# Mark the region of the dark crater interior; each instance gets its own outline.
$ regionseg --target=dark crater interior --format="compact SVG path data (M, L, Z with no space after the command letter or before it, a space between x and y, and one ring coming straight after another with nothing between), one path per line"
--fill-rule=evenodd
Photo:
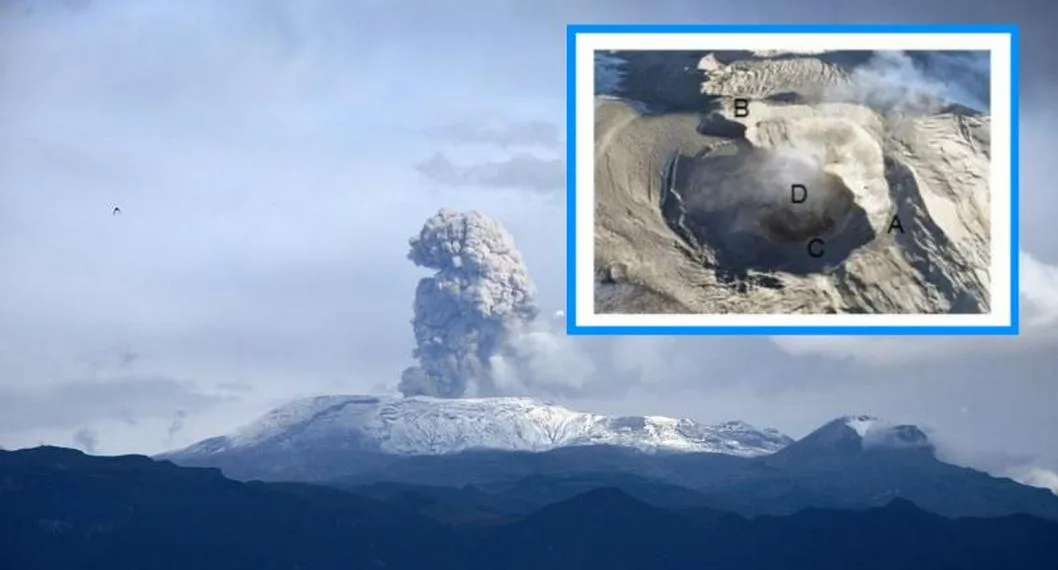
M749 286L781 288L781 281L763 274L781 272L802 275L825 272L842 264L852 252L876 238L866 214L855 202L853 194L838 177L826 173L808 163L791 165L790 158L744 144L737 144L693 157L675 156L668 165L660 207L667 223L692 249L711 251L718 279L738 287ZM808 192L791 191L792 184L802 184ZM824 240L813 245L811 254L808 245L813 240Z

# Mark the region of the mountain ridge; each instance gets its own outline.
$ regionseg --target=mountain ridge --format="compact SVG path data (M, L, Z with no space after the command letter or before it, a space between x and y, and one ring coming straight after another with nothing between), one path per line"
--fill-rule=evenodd
M395 455L442 455L472 450L543 451L579 445L609 445L649 452L708 452L744 456L768 454L788 445L792 439L771 428L758 428L737 420L707 426L691 419L656 416L611 416L575 411L559 405L524 397L447 399L443 398L351 395L331 395L299 399L271 411L258 420L226 436L213 437L182 449L160 454L159 458L185 459L270 445L330 444L336 438L344 440L344 448Z
M718 570L814 568L819 570L913 568L1051 568L1058 564L1058 523L1025 515L951 519L926 512L913 503L897 499L868 510L807 509L790 515L747 518L705 507L668 509L652 506L614 486L603 485L520 516L443 524L392 503L317 485L232 481L213 471L185 468L139 456L99 457L60 447L0 452L0 554L0 567L51 570L71 568L120 568L260 570L302 568L385 568L389 570L431 568L620 569L709 567Z
M922 508L948 516L991 516L1024 512L1058 521L1058 497L1047 491L937 460L932 442L921 428L864 415L841 416L797 441L735 421L706 427L691 421L657 417L615 417L586 414L525 398L454 399L336 396L302 400L276 410L232 435L209 439L176 452L155 457L182 465L220 468L229 477L244 480L315 482L342 488L364 487L379 483L455 488L471 485L500 489L538 477L536 485L510 499L515 503L531 496L565 498L578 490L621 483L634 486L642 496L666 500L692 495L665 486L676 486L699 494L692 502L750 515L787 514L809 507L860 508L878 506L895 497L911 500Z

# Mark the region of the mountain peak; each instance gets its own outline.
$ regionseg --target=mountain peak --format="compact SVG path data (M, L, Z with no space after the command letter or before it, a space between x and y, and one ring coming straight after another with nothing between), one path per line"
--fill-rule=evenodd
M332 395L305 398L274 409L259 420L227 436L211 438L183 449L159 457L186 464L212 463L226 456L264 455L289 458L290 454L312 454L315 459L305 459L306 464L323 463L340 467L365 454L391 456L444 455L474 450L537 452L577 446L611 446L651 453L704 452L749 457L769 454L788 445L792 439L772 429L760 429L738 421L711 426L691 420L656 416L611 416L575 411L565 407L523 397L446 399L426 397Z
M775 455L786 460L793 458L803 458L815 461L825 457L849 457L868 451L884 449L913 449L918 448L932 450L932 444L925 433L915 425L899 424L871 415L860 414L842 416L827 423L781 451Z

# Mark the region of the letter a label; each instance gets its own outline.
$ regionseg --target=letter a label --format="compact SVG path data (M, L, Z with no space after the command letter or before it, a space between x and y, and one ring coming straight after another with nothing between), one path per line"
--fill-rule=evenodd
M897 230L902 234L906 232L905 231L901 223L898 215L894 215L888 229L887 233L891 235L894 231L894 229Z

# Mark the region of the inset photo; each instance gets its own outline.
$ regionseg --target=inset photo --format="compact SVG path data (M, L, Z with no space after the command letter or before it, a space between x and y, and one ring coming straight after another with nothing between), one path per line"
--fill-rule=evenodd
M1017 334L1017 29L995 26L738 26L569 26L568 31L568 332L577 334Z

